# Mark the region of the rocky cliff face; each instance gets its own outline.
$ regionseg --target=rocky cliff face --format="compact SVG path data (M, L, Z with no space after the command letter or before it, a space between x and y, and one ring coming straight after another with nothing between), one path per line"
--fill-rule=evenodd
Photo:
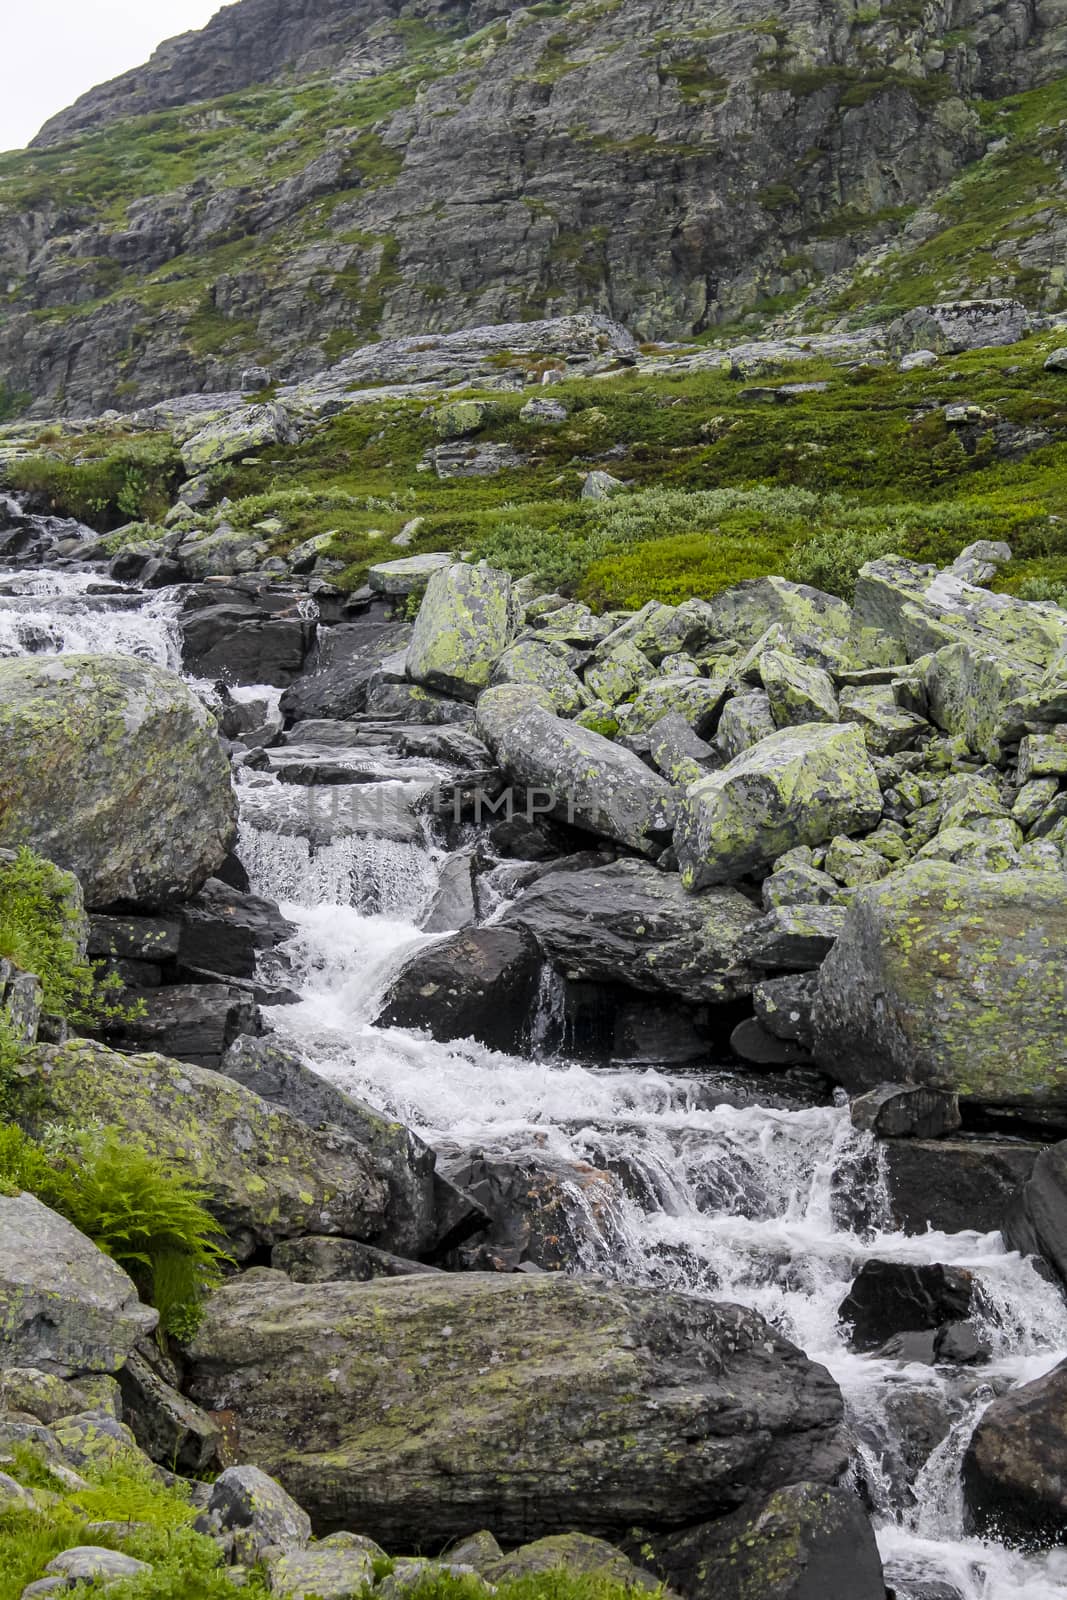
M926 277L949 293L1025 288L1033 304L1056 307L1061 293L1064 198L1057 98L1067 66L1067 9L1062 0L890 0L858 8L846 0L627 0L518 8L498 0L369 0L355 9L332 0L240 0L199 33L168 43L145 68L93 92L43 130L38 149L0 163L0 405L80 412L184 390L233 386L250 364L292 377L323 367L370 338L590 309L618 318L646 338L691 336L751 313L786 309L821 288L823 316L861 307L854 264L910 227L924 252L953 222L935 206L972 167L1011 215L989 223L1008 230L1004 250L949 249Z

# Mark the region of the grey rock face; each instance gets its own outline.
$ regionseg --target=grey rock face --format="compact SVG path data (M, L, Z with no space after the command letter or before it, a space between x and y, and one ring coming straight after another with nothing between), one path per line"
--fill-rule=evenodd
M144 194L120 219L74 193L65 204L21 195L0 248L0 270L16 286L0 341L0 359L11 386L83 412L117 401L117 373L152 398L190 388L235 390L258 352L274 372L301 377L325 365L329 335L406 334L585 308L621 319L644 338L692 334L748 311L762 294L794 293L847 266L892 231L885 204L912 208L936 192L986 146L972 100L1029 87L1063 70L1064 47L1056 16L1043 8L954 0L950 13L868 16L843 5L800 4L782 15L769 0L638 0L610 11L576 2L563 17L505 0L376 0L357 9L338 0L241 0L199 33L166 44L147 66L93 92L43 131L47 143L139 113L189 106L254 85L323 73L339 90L337 130L344 128L348 85L411 62L409 22L417 24L420 50L435 27L442 39L402 103L373 126L324 139L297 136L284 176L265 163ZM146 306L140 282L172 261L247 240L240 270L213 266L183 301ZM218 345L201 349L185 330L203 305L215 312ZM58 302L85 306L73 324L40 316ZM544 343L507 343L502 350L552 357ZM783 172L791 175L785 207L771 192ZM328 230L312 208L334 201ZM785 248L811 263L784 267ZM125 269L119 291L111 290L115 262ZM851 223L828 237L837 216Z
M1025 1254L1036 1254L1045 1258L1063 1280L1067 1284L1067 1143L1061 1142L1039 1152L1027 1179L1009 1205L1003 1227L1006 1243Z
M68 1121L80 1127L95 1119L114 1126L153 1152L177 1162L209 1192L208 1205L227 1233L231 1252L241 1260L257 1247L306 1232L347 1234L367 1238L381 1231L389 1194L367 1149L335 1127L314 1129L230 1079L215 1072L152 1055L127 1057L85 1039L57 1048L39 1047L30 1059L30 1125L38 1130L50 1121Z
M746 1600L758 1594L760 1600L883 1600L885 1584L873 1529L856 1495L818 1483L795 1483L767 1497L757 1505L654 1542L656 1565L670 1584L692 1600Z
M11 658L0 662L0 757L6 777L0 845L27 844L77 874L90 906L104 906L121 899L157 905L171 895L192 895L222 862L235 839L235 806L229 769L212 716L177 675L125 656L74 656Z
M230 1047L222 1061L221 1071L270 1103L280 1105L314 1130L328 1124L340 1129L371 1152L377 1172L390 1189L385 1225L369 1238L386 1249L413 1256L432 1248L437 1241L434 1176L436 1156L414 1133L316 1074L291 1052L270 1039L259 1039L243 1036Z
M676 874L662 873L648 863L627 859L604 867L551 873L530 887L505 911L503 924L523 927L533 935L552 962L571 977L626 984L642 990L672 994L694 1001L721 1002L749 993L755 976L739 955L741 936L758 916L750 902L732 888L718 888L698 896L687 895Z
M745 1494L803 1478L831 1482L843 1460L838 1434L842 1401L832 1380L748 1310L594 1279L468 1273L305 1287L259 1272L214 1296L192 1351L191 1394L201 1405L232 1404L243 1412L245 1446L326 1526L358 1525L389 1549L417 1525L427 1540L451 1538L490 1523L508 1543L574 1529L609 1537L639 1523L669 1526L693 1515L732 1509Z
M311 1539L311 1521L307 1514L276 1480L253 1464L227 1468L215 1481L207 1509L207 1521L221 1531L235 1531L241 1534L243 1548L258 1557L267 1547L274 1546L284 1550L303 1549Z
M112 1372L120 1367L136 1340L155 1329L159 1314L139 1302L134 1286L126 1273L67 1221L40 1203L33 1195L0 1196L0 1366L31 1367L64 1376L80 1372Z
M1067 1363L1062 1362L1047 1375L993 1401L980 1420L964 1458L964 1484L967 1501L980 1529L996 1529L996 1535L1039 1545L1058 1543L1067 1506L1062 1464L1067 1444Z
M683 800L676 840L684 883L693 889L738 879L765 867L790 848L821 843L840 833L862 833L876 824L883 808L878 783L858 727L842 724L808 723L770 735L732 760L724 769L688 787Z

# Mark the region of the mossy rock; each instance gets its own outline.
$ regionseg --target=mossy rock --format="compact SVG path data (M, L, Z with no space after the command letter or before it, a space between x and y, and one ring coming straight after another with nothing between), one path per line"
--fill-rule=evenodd
M464 1273L307 1285L261 1270L226 1284L207 1305L204 1322L191 1348L190 1394L208 1410L225 1403L241 1416L242 1449L281 1481L323 1530L354 1526L389 1549L404 1548L414 1528L430 1548L489 1524L508 1544L573 1530L611 1539L639 1524L681 1525L699 1511L710 1517L735 1506L739 1483L769 1491L801 1477L831 1483L843 1466L840 1395L831 1377L749 1310L642 1287L558 1274Z
M1067 1062L1063 1048L1063 1020L1067 1012L1067 903L1061 873L1023 871L984 872L941 862L922 862L896 872L879 884L856 890L837 944L822 968L815 1014L816 1060L847 1088L861 1092L884 1082L910 1082L953 1091L982 1103L1067 1108Z
M215 720L180 678L160 667L124 656L64 655L0 660L0 846L27 845L78 876L88 905L100 908L122 899L148 905L195 893L224 859L235 838L235 804L228 762L219 742Z

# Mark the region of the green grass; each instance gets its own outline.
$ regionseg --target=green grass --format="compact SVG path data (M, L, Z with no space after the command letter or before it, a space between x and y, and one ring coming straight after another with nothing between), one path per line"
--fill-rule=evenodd
M57 1498L36 1511L10 1508L0 1511L0 1600L17 1600L26 1586L42 1577L49 1561L63 1550L82 1544L116 1549L152 1565L152 1573L108 1588L108 1594L121 1600L232 1600L234 1591L214 1541L192 1529L197 1512L182 1484L165 1485L145 1460L128 1450L103 1465L82 1468L89 1487L72 1493L61 1490L41 1455L21 1447L3 1469L29 1489L47 1489ZM255 1598L268 1593L261 1573L253 1572L243 1592ZM100 1591L82 1584L68 1594L88 1597ZM115 1529L103 1531L89 1526L99 1522L115 1523Z
M38 508L58 516L73 517L104 533L132 521L161 521L184 474L179 453L169 436L94 434L82 436L60 436L38 453L10 464L3 473L3 486L32 493Z
M276 514L286 527L275 546L282 551L316 534L334 532L332 552L346 563L348 587L363 582L368 563L400 554L389 541L414 515L424 519L409 550L469 549L518 573L533 571L608 606L629 598L711 592L758 571L785 571L846 593L865 552L893 547L922 559L944 560L978 537L1008 538L1019 558L1002 582L1058 581L1058 562L1067 555L1062 509L1067 479L1067 381L1042 367L1054 338L1045 335L1014 347L947 359L934 371L910 374L864 367L851 371L813 362L755 378L754 383L824 380L829 388L788 405L739 398L747 383L717 371L651 378L634 371L595 382L563 382L551 391L571 409L565 425L546 429L518 417L527 394L471 393L492 403L481 437L512 443L526 465L490 478L445 481L417 468L437 436L423 396L355 408L321 426L299 446L265 451L256 463L219 474L216 490L234 501L228 515L241 528ZM1005 423L1045 430L1050 442L1018 463L996 458L989 433L970 452L937 408L962 399L984 406ZM578 499L585 472L603 465L632 485L627 495L599 507Z

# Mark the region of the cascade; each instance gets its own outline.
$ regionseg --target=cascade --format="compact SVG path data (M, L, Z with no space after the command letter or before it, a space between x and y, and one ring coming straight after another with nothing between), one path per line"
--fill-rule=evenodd
M551 1054L563 1003L559 983L546 975L531 1028L529 1058L374 1025L391 978L405 957L430 938L418 926L436 887L441 850L408 801L434 781L432 772L398 781L384 761L379 781L358 784L362 791L382 788L379 832L361 822L324 832L299 795L267 773L242 780L239 853L255 890L278 901L297 929L288 949L301 1002L268 1012L271 1025L325 1076L413 1126L443 1152L548 1158L575 1170L567 1190L583 1269L747 1304L832 1371L845 1397L854 1446L851 1481L872 1509L889 1584L901 1600L917 1600L936 1584L947 1585L965 1600L1061 1600L1067 1592L1067 1550L1034 1557L966 1534L959 1469L972 1429L995 1392L1039 1376L1067 1354L1067 1310L1060 1292L992 1233L903 1235L891 1225L885 1175L876 1142L853 1127L845 1103L812 1107L762 1103L758 1078L711 1067L702 1072L592 1066ZM949 1369L855 1354L838 1322L837 1309L865 1260L965 1266L981 1285L973 1326L993 1358L979 1370ZM0 573L0 653L120 649L171 665L179 660L176 601L164 593L129 605L102 604L83 574ZM942 1412L947 1424L942 1441L917 1465L908 1454L907 1415L917 1401ZM276 699L269 690L247 689L241 697ZM593 1170L598 1188L577 1178Z

